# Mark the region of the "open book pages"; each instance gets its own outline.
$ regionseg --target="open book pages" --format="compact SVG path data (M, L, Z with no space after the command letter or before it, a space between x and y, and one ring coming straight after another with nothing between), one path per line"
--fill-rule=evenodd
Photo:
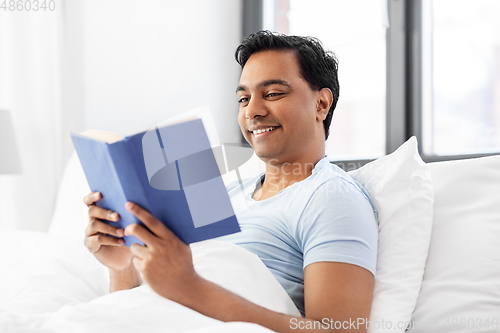
M91 129L86 131L79 133L80 135L84 136L111 144L120 141L124 139L124 137L116 133L106 131ZM182 119L178 119L171 121L167 122L167 121L162 122L158 128L160 128L180 123L185 122L199 118L195 116L190 117L186 117Z
M92 129L88 130L80 133L80 135L84 136L110 144L123 140L124 138L120 135L116 133L98 130Z
M206 133L210 142L211 147L216 147L221 145L217 132L217 129L209 106L203 106L198 108L176 114L150 128L145 131L168 126L187 121L193 120L198 118L202 120ZM115 133L97 130L89 130L78 134L88 137L105 142L109 144L122 140L125 138Z

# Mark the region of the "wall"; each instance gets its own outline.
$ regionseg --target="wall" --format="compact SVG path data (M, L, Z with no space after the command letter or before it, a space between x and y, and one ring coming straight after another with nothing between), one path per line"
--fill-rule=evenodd
M221 142L238 142L240 137L237 121L238 106L235 91L241 70L233 58L234 51L241 39L241 0L150 0L146 1L104 0L57 0L55 11L21 12L0 11L0 109L11 110L23 170L22 174L0 176L0 230L24 229L46 231L51 221L60 180L66 163L73 150L69 134L91 128L115 131L122 134L130 134L144 130L181 111L205 105L211 105Z
M85 2L85 73L84 77L85 95L85 127L116 131L122 134L131 134L145 129L181 111L210 104L221 142L239 142L239 131L237 117L238 106L235 91L239 78L240 69L233 56L235 50L241 40L241 2L232 0L146 1L105 1L93 0Z

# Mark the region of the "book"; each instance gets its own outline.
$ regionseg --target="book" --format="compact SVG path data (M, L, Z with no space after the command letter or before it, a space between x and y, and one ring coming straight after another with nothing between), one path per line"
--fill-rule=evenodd
M190 119L162 127L135 134L124 138L117 134L95 130L90 130L79 134L71 133L72 140L89 185L90 189L102 193L102 198L96 202L97 206L117 212L120 216L120 221L108 223L123 228L132 223L144 224L123 207L127 201L131 201L145 208L187 244L241 231L230 201L217 162L201 119ZM145 244L134 236L124 236L125 246L130 246L134 243Z

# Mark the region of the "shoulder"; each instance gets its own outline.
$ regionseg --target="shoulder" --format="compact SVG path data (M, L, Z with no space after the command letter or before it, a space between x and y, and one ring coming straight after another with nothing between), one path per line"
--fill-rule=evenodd
M303 207L298 222L297 228L298 236L304 240L310 237L321 238L326 237L327 233L331 237L345 233L372 238L373 235L378 233L377 211L370 197L365 189L340 168L330 163L323 166L319 171L310 186L307 201Z
M315 176L310 185L311 192L309 200L306 207L313 205L324 205L327 207L332 207L342 205L360 205L364 206L369 205L373 213L377 216L377 212L373 201L364 187L355 180L346 172L334 164L327 161L329 163L324 163L314 176Z
M377 213L369 196L363 188L345 172L333 165L325 169L318 178L318 182L303 211L298 223L295 236L302 249L304 256L304 267L312 263L329 261L351 263L365 268L374 274L375 269L378 235Z
M378 215L373 202L367 192L355 181L348 177L338 175L328 177L320 182L311 192L303 208L299 221L304 227L309 227L322 225L330 228L341 228L345 225L361 227L368 225L377 225Z

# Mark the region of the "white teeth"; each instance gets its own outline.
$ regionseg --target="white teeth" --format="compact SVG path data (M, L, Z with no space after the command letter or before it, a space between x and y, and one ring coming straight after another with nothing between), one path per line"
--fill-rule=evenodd
M265 132L271 131L275 129L277 127L271 127L264 129L259 129L252 132L255 134L259 134Z

